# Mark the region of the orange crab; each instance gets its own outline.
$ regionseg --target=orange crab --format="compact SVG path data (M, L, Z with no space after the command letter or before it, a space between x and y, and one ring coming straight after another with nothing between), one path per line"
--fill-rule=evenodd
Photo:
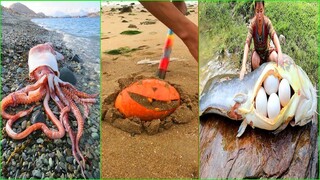
M129 86L120 92L116 99L115 103L115 107L123 114L127 117L137 117L144 121L155 119L161 119L167 116L173 112L180 104L180 96L176 89L165 81L157 79L145 79L134 83Z

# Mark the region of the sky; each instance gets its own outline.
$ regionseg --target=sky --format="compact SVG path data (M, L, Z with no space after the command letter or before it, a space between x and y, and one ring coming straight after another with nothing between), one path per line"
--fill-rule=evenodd
M20 3L25 5L30 9L37 13L42 12L46 15L49 16L55 16L74 15L72 16L79 15L86 15L87 13L94 12L98 12L100 9L100 3L99 1L89 2L80 2L82 1L74 2L63 2L55 1L57 2L50 1L46 2L34 1L21 1ZM16 1L1 1L1 5L8 7L12 4L18 2Z
M131 3L140 4L138 0L133 1L129 0L120 0L114 1L102 0L101 3L102 6L113 6L117 4L122 5L129 5ZM199 2L195 0L186 0L185 2L188 4L196 4ZM160 1L162 0L158 0L156 1Z

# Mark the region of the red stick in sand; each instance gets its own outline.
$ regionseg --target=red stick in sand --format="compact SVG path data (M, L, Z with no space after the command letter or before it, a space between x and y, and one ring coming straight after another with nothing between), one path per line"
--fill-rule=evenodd
M166 40L164 48L163 55L159 64L158 70L156 74L159 78L164 79L166 74L167 69L170 59L170 54L172 49L173 41L173 31L170 29L169 29Z

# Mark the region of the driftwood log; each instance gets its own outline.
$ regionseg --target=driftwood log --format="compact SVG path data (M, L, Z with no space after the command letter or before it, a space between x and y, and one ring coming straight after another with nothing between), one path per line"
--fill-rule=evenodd
M245 133L239 138L235 138L241 122L234 121L218 115L212 114L201 116L200 131L200 178L290 178L318 178L318 149L317 145L318 127L317 116L313 121L302 127L291 127L290 125L284 130L278 134L274 134L270 131L262 130L257 128L253 129L248 126Z

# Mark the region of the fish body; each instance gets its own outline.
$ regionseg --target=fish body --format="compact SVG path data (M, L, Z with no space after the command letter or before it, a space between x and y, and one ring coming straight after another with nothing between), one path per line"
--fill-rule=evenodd
M237 77L230 80L226 80L221 82L216 82L206 85L200 97L200 115L214 113L222 115L234 120L242 120L242 123L238 131L237 137L240 137L244 132L247 125L248 124L254 128L255 127L268 130L275 130L279 132L285 128L292 119L291 125L297 125L302 126L311 121L316 111L317 105L317 100L316 91L307 75L287 54L283 56L285 62L284 66L279 66L274 62L265 63L252 72L244 76L243 80L241 80ZM289 83L293 91L291 98L288 104L282 108L279 114L275 118L271 119L258 113L255 107L255 99L260 88L263 84L264 80L270 75L274 75L279 79L286 79Z

